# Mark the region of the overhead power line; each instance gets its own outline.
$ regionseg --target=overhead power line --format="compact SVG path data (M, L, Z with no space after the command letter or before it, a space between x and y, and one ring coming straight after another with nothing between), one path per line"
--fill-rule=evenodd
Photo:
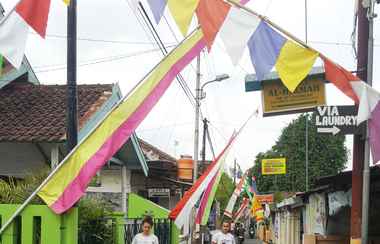
M149 28L150 32L156 42L157 46L161 49L162 54L165 56L169 53L168 52L161 39L157 31L154 26L145 10L145 9L141 3L142 2L137 3L139 4L140 8L137 9L142 16L145 23ZM182 75L179 73L176 77L176 78L178 82L185 94L188 98L190 103L194 106L195 106L195 97L193 93L191 91Z
M78 67L80 67L98 64L102 63L111 62L119 60L133 57L141 55L159 51L159 50L160 49L156 48L155 49L147 50L128 54L115 56L106 57L97 59L89 60L79 64ZM55 71L62 70L66 69L67 66L64 64L60 64L56 65L51 65L35 67L35 73L43 73ZM40 70L37 69L40 68Z
M309 43L312 43L324 45L330 45L343 46L347 46L352 47L352 43L348 42L338 42L322 41L309 41ZM375 44L373 45L379 47L380 45L380 44Z
M99 39L93 38L88 38L78 37L77 40L80 41L95 42L102 43L117 44L136 45L151 45L155 44L155 43L147 41L147 42L138 41L134 41L116 40ZM66 35L48 34L45 36L48 38L64 39L68 39ZM38 35L37 33L33 32L29 32L29 34ZM165 43L165 45L173 45L174 43L175 42L171 43Z

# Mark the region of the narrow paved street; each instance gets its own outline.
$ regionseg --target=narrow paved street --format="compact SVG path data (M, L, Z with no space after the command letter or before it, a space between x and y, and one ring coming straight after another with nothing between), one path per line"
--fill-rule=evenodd
M244 243L245 244L262 244L262 242L258 240L254 239L246 239Z

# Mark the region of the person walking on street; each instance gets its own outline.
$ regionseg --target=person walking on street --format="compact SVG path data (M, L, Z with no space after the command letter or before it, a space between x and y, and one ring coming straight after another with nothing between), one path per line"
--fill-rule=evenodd
M142 233L137 234L133 239L132 244L159 244L158 237L151 233L151 232L153 225L153 221L151 217L150 216L146 216L143 220L142 225L142 229L143 229Z
M242 223L236 223L235 234L236 238L237 236L238 244L242 244L244 242L245 236L245 229Z
M230 222L225 220L222 224L222 230L219 232L213 235L212 240L212 244L236 244L234 237L230 232Z

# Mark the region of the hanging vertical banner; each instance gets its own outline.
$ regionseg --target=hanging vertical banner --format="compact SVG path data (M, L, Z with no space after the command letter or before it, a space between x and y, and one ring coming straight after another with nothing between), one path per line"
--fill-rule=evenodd
M233 211L235 204L243 189L244 184L246 180L247 175L247 171L240 180L233 193L232 194L230 199L224 212L224 216L225 215L231 218L233 217Z
M201 31L197 30L176 48L157 65L149 75L133 92L128 98L116 107L110 113L86 139L85 139L60 163L59 167L55 173L37 194L44 200L44 201L54 212L59 214L64 212L71 208L81 197L85 192L88 184L96 173L120 148L128 139L133 132L151 110L168 88L177 74L197 56L206 45L203 41L203 35Z

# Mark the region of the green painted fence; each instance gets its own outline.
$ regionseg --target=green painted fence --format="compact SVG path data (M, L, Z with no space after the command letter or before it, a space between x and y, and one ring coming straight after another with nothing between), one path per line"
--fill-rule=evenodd
M128 218L141 218L145 215L150 215L154 217L155 218L168 218L169 216L170 210L169 210L158 205L148 200L133 193L128 194ZM179 242L179 236L180 232L174 223L171 224L172 227L171 234L171 243L174 244L178 244Z
M45 205L28 205L21 214L6 230L2 235L0 241L1 244L33 244L37 243L42 244L78 244L78 209L74 208L62 215L57 215L53 212ZM20 205L8 204L0 204L0 223L3 224L6 222L19 206Z
M113 219L113 223L114 231L113 229L114 237L114 244L125 244L126 226L126 219L141 219L147 214L152 216L157 219L167 219L170 211L148 200L133 193L128 194L128 211L127 216L121 212L115 212L109 217ZM179 231L173 222L171 222L171 244L179 244Z

